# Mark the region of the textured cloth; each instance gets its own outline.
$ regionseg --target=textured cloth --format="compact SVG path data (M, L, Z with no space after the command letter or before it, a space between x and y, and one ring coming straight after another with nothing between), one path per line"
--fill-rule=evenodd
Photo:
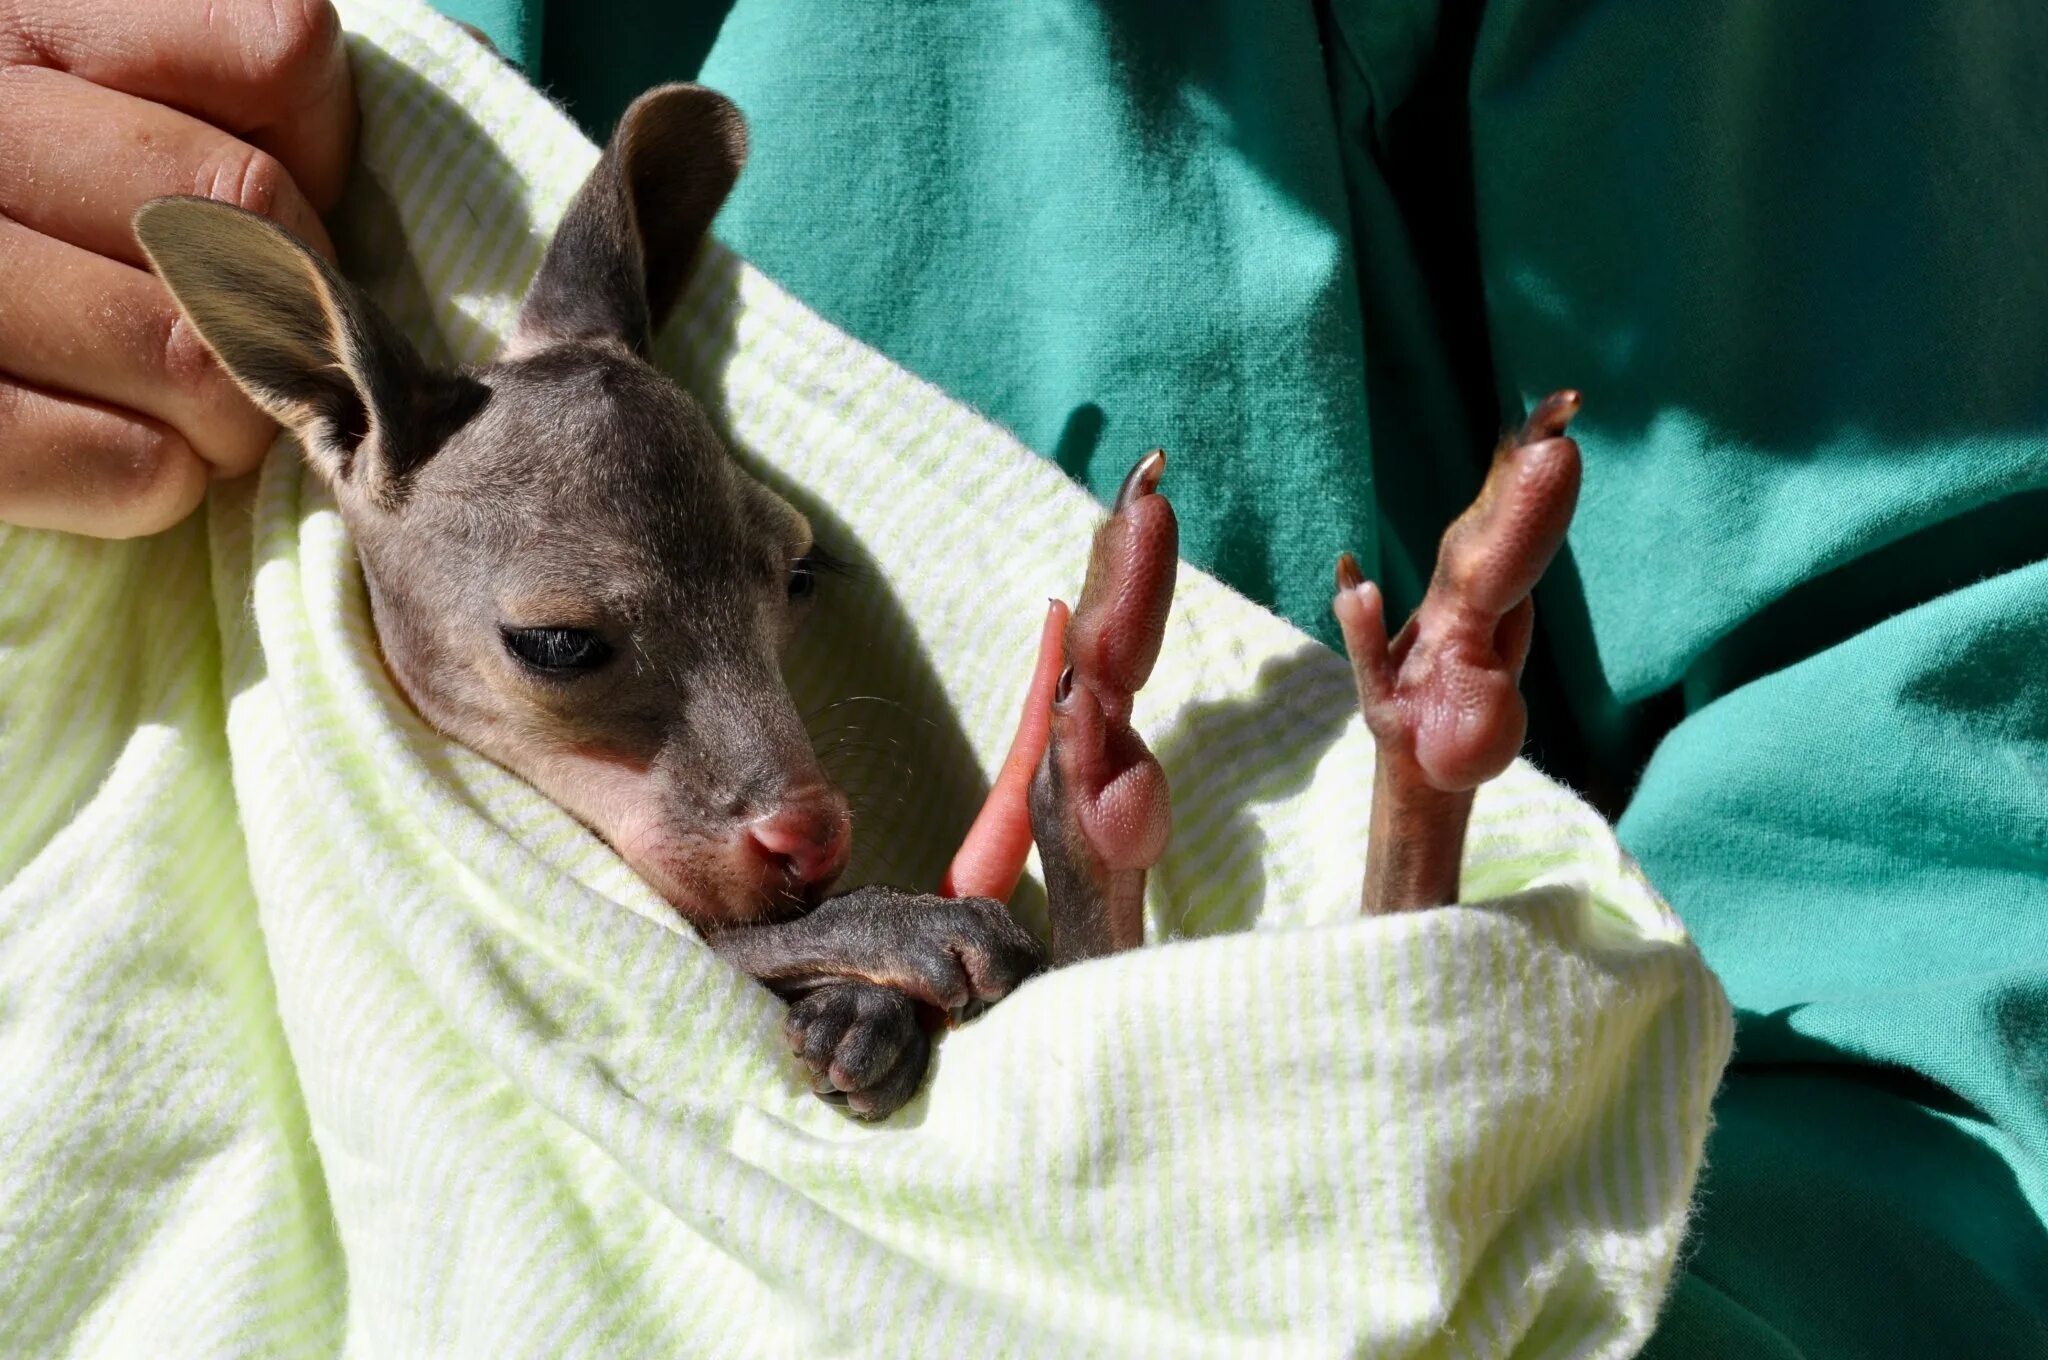
M1561 384L1584 389L1585 491L1566 551L1539 592L1537 653L1528 677L1537 763L1617 809L1643 778L1620 832L1730 988L1741 1034L1710 1152L1710 1189L1666 1327L1666 1356L2048 1356L2048 626L2041 562L2048 508L2048 6L1991 0L1877 8L1689 0L1265 0L954 0L719 0L516 0L544 36L532 70L597 131L647 83L701 73L750 112L764 169L742 182L720 228L746 257L851 333L992 416L1106 496L1135 448L1169 446L1189 557L1328 641L1327 562L1339 546L1378 566L1396 612L1413 601L1440 527L1473 492L1496 417Z
M1732 1021L1717 982L1597 816L1524 764L1479 797L1461 906L1367 922L1356 915L1372 757L1339 659L1204 575L1185 571L1163 659L1137 714L1175 783L1177 834L1147 896L1149 949L1044 976L940 1043L929 1090L881 1127L856 1126L813 1098L781 1044L779 1003L710 954L603 846L520 781L425 730L379 664L359 575L333 504L286 446L256 479L217 489L203 517L147 542L102 543L13 530L0 537L0 781L11 797L0 856L0 1320L8 1353L37 1356L1202 1355L1627 1355L1647 1334L1673 1267ZM834 329L722 249L710 249L665 349L767 479L787 488L865 579L828 582L791 663L792 684L854 794L865 874L933 882L1001 754L1046 595L1072 592L1098 508L998 428ZM410 0L345 4L365 116L360 174L335 226L347 266L431 355L487 356L595 150L519 78ZM833 744L851 704L863 737Z

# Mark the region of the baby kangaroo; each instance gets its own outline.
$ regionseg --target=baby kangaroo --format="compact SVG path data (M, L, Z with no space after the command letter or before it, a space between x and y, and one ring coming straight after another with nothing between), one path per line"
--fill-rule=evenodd
M919 1004L958 1015L999 999L1044 963L1039 943L991 898L945 899L873 886L825 899L851 853L848 803L822 770L781 674L779 653L807 610L819 559L806 517L737 466L699 405L647 361L648 343L679 297L708 226L742 169L745 125L725 97L695 86L651 90L630 107L552 241L500 357L462 372L432 370L368 300L289 234L265 220L204 199L157 199L136 215L137 236L185 316L243 391L297 437L309 463L331 486L359 553L383 655L402 692L431 725L527 779L604 838L725 956L784 996L811 1000L794 1024L843 1019L817 1085L862 1115L886 1114L913 1093L929 1061Z

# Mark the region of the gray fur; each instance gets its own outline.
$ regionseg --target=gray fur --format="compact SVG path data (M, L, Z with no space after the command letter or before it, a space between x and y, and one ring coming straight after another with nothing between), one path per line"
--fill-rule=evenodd
M596 830L732 960L790 995L873 987L940 958L988 959L962 1004L986 1004L1039 966L1038 948L995 903L924 914L897 910L910 896L873 888L808 917L835 868L806 880L764 854L749 829L795 808L819 845L846 832L847 803L822 771L780 673L780 653L805 611L790 589L792 571L814 545L806 518L736 464L700 405L647 362L649 336L666 319L745 156L745 127L729 100L697 86L664 86L632 104L552 242L500 359L462 372L432 371L368 299L280 227L237 209L201 199L158 199L137 213L137 236L187 318L248 396L298 436L310 465L329 482L358 549L384 655L403 693L432 725L526 778ZM864 1115L887 1114L914 1089L925 1059L913 1009L850 990L842 1002L810 1004L850 1029L841 1047L875 1091L833 1091ZM514 656L507 631L566 628L597 633L611 658L586 674L546 675Z

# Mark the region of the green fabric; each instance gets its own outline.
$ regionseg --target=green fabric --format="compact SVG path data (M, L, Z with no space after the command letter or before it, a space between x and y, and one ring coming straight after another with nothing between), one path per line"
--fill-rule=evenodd
M545 0L442 0L434 7L449 17L472 26L486 35L502 56L521 66L532 70L541 58L546 6ZM567 0L557 9L580 8L579 0ZM613 24L618 23L618 14L607 14Z
M1588 716L1677 687L1689 716L1658 748L1621 826L1623 838L1693 925L1739 1006L1741 1063L1729 1079L1697 1244L1658 1355L1703 1354L1731 1303L1808 1356L2048 1355L2048 677L2048 568L2041 567L2048 459L2048 286L2038 245L2048 224L2048 10L1975 2L1881 23L1866 12L1686 5L1611 7L1585 26L1503 25L1482 33L1472 84L1478 207L1496 355L1523 390L1570 379L1591 389L1586 501L1571 547L1592 641L1576 696Z
M2048 1287L2048 977L2048 709L2048 563L1953 591L1736 690L1693 715L1663 742L1621 829L1677 901L1712 905L1688 913L1742 1008L1742 1061L1723 1095L1703 1232L1677 1312L1695 1312L1707 1281L1729 1290L1813 1355L2048 1355L2042 1302ZM1764 1237L1791 1228L1787 1206L1834 1207L1825 1227L1792 1237L1802 1277L1759 1269L1788 1250ZM1843 1309L1841 1299L1870 1297L1883 1288L1883 1309Z
M1136 448L1171 447L1190 557L1327 640L1327 567L1338 546L1376 559L1397 607L1413 600L1437 530L1470 490L1498 415L1559 384L1585 388L1586 492L1567 556L1545 586L1531 688L1538 759L1618 806L1673 718L1621 831L1728 978L1743 1021L1704 1219L1660 1349L1666 1355L2048 1354L2048 887L2040 574L2048 496L2048 8L1994 0L1911 7L1394 0L1269 5L841 4L737 0L662 25L591 0L552 7L539 72L595 127L652 77L700 74L736 96L755 121L757 160L720 228L745 255L854 333L987 412L1103 494Z
M1183 573L1163 658L1135 713L1175 782L1176 840L1147 887L1149 948L1039 977L942 1041L928 1089L882 1127L857 1125L815 1099L783 1045L780 1003L718 959L606 847L527 784L424 728L380 664L359 570L332 501L285 443L257 477L217 489L203 516L155 539L119 544L0 529L0 779L18 799L0 834L0 1310L7 1353L49 1357L932 1355L1630 1355L1649 1333L1676 1259L1733 1019L1716 980L1596 813L1523 763L1480 793L1457 907L1364 920L1356 909L1372 753L1343 661L1207 576ZM897 752L918 784L850 771L863 875L933 882L1002 755L1046 595L1073 591L1100 509L1000 429L836 330L723 249L710 249L662 347L765 477L792 490L833 548L863 561L865 580L827 584L787 666L798 704L833 725L860 699L866 752ZM548 234L597 154L568 120L416 0L348 0L366 166L334 221L344 264L427 352L473 362L496 349ZM999 532L1004 571L976 571Z

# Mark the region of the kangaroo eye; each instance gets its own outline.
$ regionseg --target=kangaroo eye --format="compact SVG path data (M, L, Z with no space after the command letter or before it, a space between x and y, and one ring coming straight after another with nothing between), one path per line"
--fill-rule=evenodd
M846 574L849 570L848 564L828 552L814 542L810 548L791 562L787 585L788 597L793 602L809 599L816 591L819 576L824 573Z
M506 648L518 659L534 669L558 675L591 671L602 665L611 656L611 648L597 635L589 630L570 628L545 628L509 629L501 630Z

